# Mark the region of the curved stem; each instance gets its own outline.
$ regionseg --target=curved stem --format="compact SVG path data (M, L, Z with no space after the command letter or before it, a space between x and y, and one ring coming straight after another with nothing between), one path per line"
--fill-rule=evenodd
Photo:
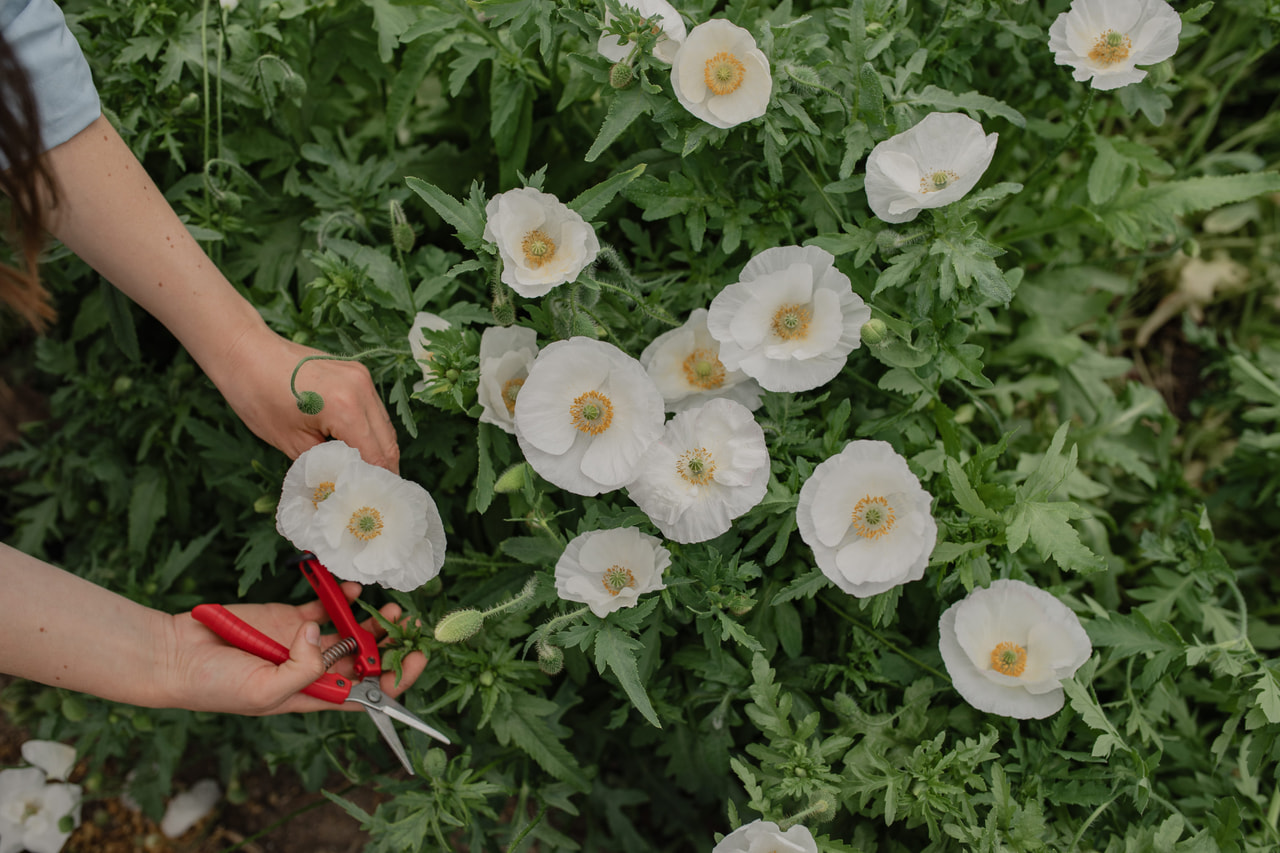
M871 627L824 598L823 603L832 610L847 621L864 631L899 655L923 670L940 679L948 684L952 683L949 676L926 664L906 651Z
M1029 186L1032 180L1036 176L1046 167L1060 156L1082 125L1094 102L1096 94L1096 90L1090 87L1086 98L1076 118L1075 123L1051 153L1038 164L1027 176L1022 182L1024 186Z
M364 357L389 353L405 355L405 351L387 347L379 347L348 356L325 354L310 355L299 360L291 375L290 382L290 389L295 398L299 400L300 396L296 388L296 378L301 367L308 362L318 360L349 361L358 361Z

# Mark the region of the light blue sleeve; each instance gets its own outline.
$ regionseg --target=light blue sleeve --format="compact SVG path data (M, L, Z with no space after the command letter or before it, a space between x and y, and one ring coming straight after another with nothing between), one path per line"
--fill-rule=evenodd
M45 151L69 140L101 115L101 107L87 62L66 24L62 12L52 0L0 0L0 31L30 78L39 111L41 137ZM0 157L0 168L8 166Z

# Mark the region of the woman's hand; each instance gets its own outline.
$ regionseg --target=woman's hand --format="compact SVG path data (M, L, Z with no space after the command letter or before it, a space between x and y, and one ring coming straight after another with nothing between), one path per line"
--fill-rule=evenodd
M282 604L230 604L226 608L257 630L290 647L290 659L278 666L226 643L208 628L196 621L189 612L173 616L164 658L167 664L159 675L162 690L172 698L165 704L183 708L251 715L338 709L353 710L362 707L353 703L334 704L302 694L301 690L325 672L321 652L341 639L336 635L320 635L319 624L328 618L319 600L298 607ZM403 659L403 676L397 684L394 672L383 673L380 687L389 696L398 696L416 680L426 666L426 656L414 651ZM400 607L392 602L379 611L390 623L401 619ZM354 671L349 657L338 661L330 671L353 677ZM348 600L353 602L360 594L360 585L348 582L341 585ZM379 637L385 633L378 621L370 617L362 626Z

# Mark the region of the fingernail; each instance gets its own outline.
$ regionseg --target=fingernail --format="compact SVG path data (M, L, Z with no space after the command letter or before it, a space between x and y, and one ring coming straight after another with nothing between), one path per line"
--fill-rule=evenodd
M304 638L309 644L318 646L320 642L320 627L315 623L307 623L304 628Z

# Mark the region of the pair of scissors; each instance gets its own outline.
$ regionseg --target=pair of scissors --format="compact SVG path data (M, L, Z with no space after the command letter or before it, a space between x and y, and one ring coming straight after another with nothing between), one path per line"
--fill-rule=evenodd
M301 692L335 704L353 702L363 706L386 742L411 776L415 773L391 720L398 720L445 744L451 743L446 736L424 722L380 689L382 670L378 646L373 634L359 625L337 582L326 568L311 553L305 553L298 561L301 570L319 598L342 639L325 651L323 658L326 669L345 656L354 654L354 669L360 681L327 671ZM276 664L282 664L290 658L288 648L263 634L219 604L202 604L193 608L192 615L229 644Z

